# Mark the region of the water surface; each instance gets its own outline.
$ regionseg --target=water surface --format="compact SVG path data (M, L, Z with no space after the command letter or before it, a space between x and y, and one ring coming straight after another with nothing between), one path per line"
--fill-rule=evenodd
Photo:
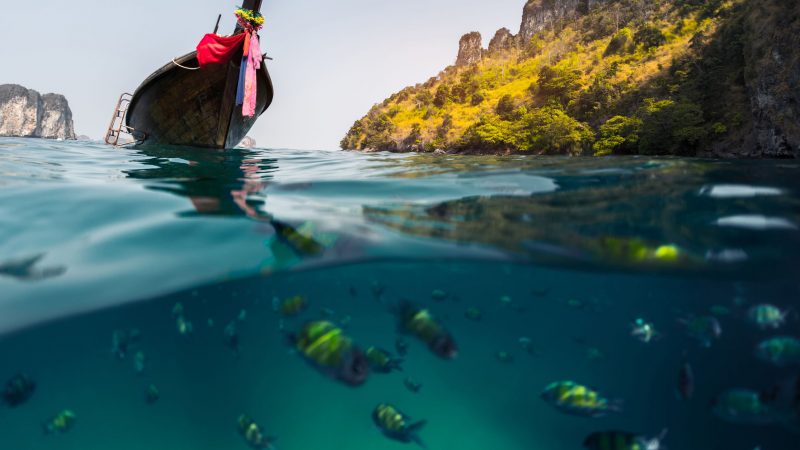
M652 437L669 427L665 445L675 449L795 449L800 441L795 417L759 425L726 421L709 404L723 392L736 387L764 391L798 374L798 367L776 367L755 358L756 344L777 335L800 335L800 324L793 313L780 330L762 330L748 322L748 310L761 303L797 309L800 292L800 208L798 164L790 161L728 161L638 158L585 159L371 154L271 149L222 152L179 148L113 149L98 144L2 139L0 148L0 383L20 371L29 374L39 386L29 403L0 410L2 448L122 449L159 448L190 449L248 448L236 431L236 417L245 412L261 423L280 449L390 449L404 446L383 437L371 422L371 410L380 402L391 402L416 419L429 420L421 435L430 449L578 449L590 432L624 430ZM362 347L376 345L393 351L398 332L393 307L404 299L429 308L451 332L461 348L457 360L441 361L411 337L403 373L372 374L364 386L352 389L324 376L289 350L285 336L308 320L326 319L343 325ZM621 413L593 419L565 415L538 397L548 383L572 379L625 402ZM722 325L722 335L708 349L689 336L680 319L714 315ZM67 435L42 436L41 423L64 408L74 410L79 421ZM124 360L112 355L112 333L136 328L142 339ZM286 318L273 310L273 299L304 295L311 307L298 318ZM697 378L694 399L681 401L675 393L678 370L688 360ZM661 338L646 344L629 335L637 317L653 322ZM176 327L175 304L181 304L194 330L182 336ZM233 322L240 337L238 353L225 344L225 327ZM142 392L151 383L158 386L162 399L150 406ZM144 372L136 374L132 353L147 355ZM423 383L419 394L403 387L406 376Z

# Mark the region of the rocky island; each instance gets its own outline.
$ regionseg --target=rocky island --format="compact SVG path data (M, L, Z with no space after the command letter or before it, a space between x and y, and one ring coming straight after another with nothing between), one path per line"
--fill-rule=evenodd
M456 63L427 81L401 90L374 107L354 124L341 143L342 149L466 153L504 153L596 155L625 154L667 154L691 156L800 158L800 3L777 0L528 0L523 9L521 26L516 36L506 27L498 31L484 50L480 33L473 32L461 37Z
M38 92L18 85L6 84L0 86L0 137L23 137L70 140L76 139L71 111L67 100L63 95L50 93L42 95Z

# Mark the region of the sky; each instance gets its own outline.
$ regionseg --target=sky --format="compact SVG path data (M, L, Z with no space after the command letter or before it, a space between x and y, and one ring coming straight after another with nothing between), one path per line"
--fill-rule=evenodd
M498 28L506 27L517 33L525 0L264 0L262 11L267 21L262 36L262 50L275 60L267 62L275 89L275 101L250 132L261 148L335 149L354 121L365 115L371 106L408 85L423 82L455 61L460 36L471 31L482 32L485 47ZM224 14L219 33L230 34L236 21L232 14L240 2L228 0L40 0L36 1L2 0L0 19L0 84L16 83L43 93L55 92L66 95L73 112L76 132L98 140L103 137L118 97L122 92L132 92L147 76L173 58L192 51L204 34L212 31L218 14Z

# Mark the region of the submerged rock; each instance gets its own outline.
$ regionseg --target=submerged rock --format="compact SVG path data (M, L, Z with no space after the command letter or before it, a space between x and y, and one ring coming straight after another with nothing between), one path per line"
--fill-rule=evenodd
M74 140L76 139L71 110L65 96L58 94L41 94L34 90L30 90L18 85L7 84L0 86L0 136L11 137L23 137Z

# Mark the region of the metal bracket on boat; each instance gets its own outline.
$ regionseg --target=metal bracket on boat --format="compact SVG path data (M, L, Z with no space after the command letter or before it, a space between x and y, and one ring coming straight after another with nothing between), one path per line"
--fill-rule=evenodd
M116 147L122 147L132 145L138 145L144 142L146 135L142 132L138 132L133 128L125 125L127 111L133 98L132 94L125 93L120 96L115 109L105 137L106 144Z

